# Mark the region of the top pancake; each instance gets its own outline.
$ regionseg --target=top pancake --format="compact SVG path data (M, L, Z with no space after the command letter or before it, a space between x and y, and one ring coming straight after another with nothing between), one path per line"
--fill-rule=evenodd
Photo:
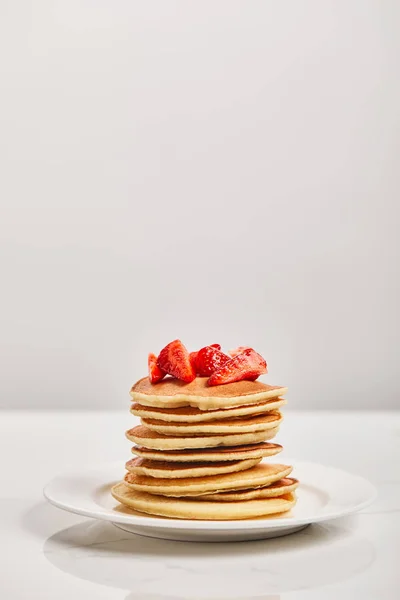
M247 380L216 386L207 386L207 377L198 377L190 383L186 383L173 378L168 378L156 384L151 384L147 377L140 380L132 387L130 394L135 402L148 406L164 408L175 408L187 406L197 407L202 410L208 410L253 404L284 395L288 388L269 385L257 380L252 382Z

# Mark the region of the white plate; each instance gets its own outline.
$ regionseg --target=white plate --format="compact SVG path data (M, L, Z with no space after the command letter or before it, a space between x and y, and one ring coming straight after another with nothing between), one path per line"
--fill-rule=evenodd
M261 539L282 536L299 530L310 524L341 517L357 511L369 505L376 497L376 490L367 480L339 469L314 463L292 461L288 459L287 464L293 465L293 475L301 481L297 493L298 501L292 511L285 515L235 521L207 521L183 520L149 516L128 509L118 504L110 494L110 487L121 480L124 470L124 463L109 463L96 467L77 471L57 477L47 484L44 490L44 495L48 501L58 507L71 512L93 518L112 522L119 527L130 532L151 537L176 540L195 541L232 541Z

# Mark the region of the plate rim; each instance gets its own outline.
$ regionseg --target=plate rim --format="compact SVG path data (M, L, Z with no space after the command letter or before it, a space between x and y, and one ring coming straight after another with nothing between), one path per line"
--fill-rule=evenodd
M196 520L167 518L149 515L145 514L141 515L117 513L99 506L97 511L87 507L79 508L65 501L57 499L52 492L52 487L58 483L68 478L99 475L101 471L125 468L123 461L116 461L93 465L88 465L80 469L68 470L50 480L43 488L43 495L50 504L71 513L99 520L130 525L134 527L157 529L201 530L205 532L253 530L258 529L259 531L318 523L350 515L360 511L372 504L377 496L377 489L368 479L338 467L310 461L284 459L295 468L321 468L357 480L358 484L362 484L366 491L366 496L364 500L356 504L346 506L338 510L306 517L295 517L265 518L234 520Z

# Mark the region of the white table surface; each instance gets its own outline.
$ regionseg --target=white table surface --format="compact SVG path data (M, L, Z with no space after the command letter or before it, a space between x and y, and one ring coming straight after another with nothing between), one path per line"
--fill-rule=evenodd
M0 412L0 523L1 541L0 598L6 600L33 598L47 599L188 600L211 599L249 600L253 598L275 600L400 599L400 412L295 412L288 410L276 441L285 445L284 455L341 467L370 479L380 490L374 504L356 516L310 527L297 534L274 540L224 544L171 542L130 535L109 524L72 515L47 504L42 497L42 488L47 481L61 472L81 465L129 459L130 443L124 438L124 431L135 423L135 418L127 412Z

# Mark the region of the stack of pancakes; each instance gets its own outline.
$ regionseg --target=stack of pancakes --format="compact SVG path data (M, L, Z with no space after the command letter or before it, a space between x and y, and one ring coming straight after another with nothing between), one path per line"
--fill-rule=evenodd
M286 512L296 503L294 492L299 482L289 476L292 470L291 466L261 462L263 458L278 454L283 446L269 442L278 432L282 419L279 408L287 402L282 397L288 388L267 385L259 381L241 381L213 387L207 386L207 378L197 378L189 384L170 378L154 385L145 377L132 386L131 395L134 401L130 411L141 418L142 424L126 431L127 438L136 444L131 451L137 456L126 464L127 473L123 481L112 488L112 495L121 503L138 511L160 516L187 519L207 519L222 520L250 518Z

